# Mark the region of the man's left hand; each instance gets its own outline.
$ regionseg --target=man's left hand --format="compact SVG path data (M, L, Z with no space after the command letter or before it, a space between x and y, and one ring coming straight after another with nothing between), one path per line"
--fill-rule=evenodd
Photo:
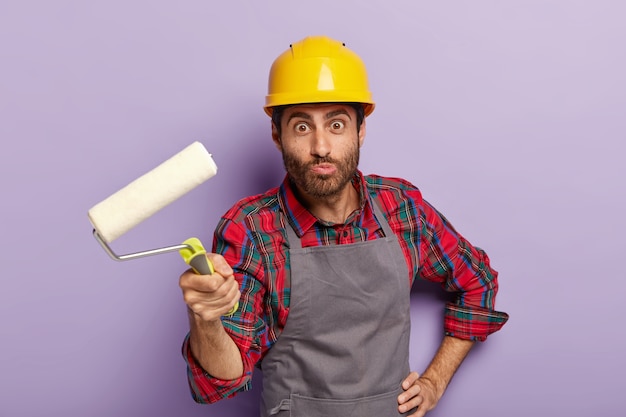
M417 407L417 411L409 417L423 417L429 411L435 408L440 397L437 392L435 384L427 378L422 377L416 372L411 372L407 378L402 383L403 393L399 395L398 400L399 405L398 409L400 413L404 413Z

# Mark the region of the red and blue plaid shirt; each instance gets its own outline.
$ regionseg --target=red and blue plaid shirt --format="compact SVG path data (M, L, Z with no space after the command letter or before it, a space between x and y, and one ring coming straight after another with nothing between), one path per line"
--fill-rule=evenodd
M242 293L238 310L233 316L222 318L225 328L240 349L244 366L244 375L236 380L221 380L211 377L197 364L190 351L187 337L183 345L183 354L188 365L188 380L194 400L201 403L212 403L250 388L253 368L277 339L286 323L290 301L288 244L284 227L293 227L305 247L311 246L345 244L375 239L385 236L373 212L373 200L379 204L391 228L397 235L408 266L410 284L418 277L438 283L447 291L456 293L456 301L445 305L444 334L464 339L482 341L490 334L500 329L508 319L508 314L494 310L495 298L498 289L497 272L490 267L489 259L483 250L472 245L454 230L451 224L424 199L417 188L404 180L371 175L363 176L359 171L352 182L361 195L360 209L351 214L344 224L326 224L315 217L298 202L286 178L282 185L263 194L241 200L222 217L215 232L214 252L222 254L234 270Z

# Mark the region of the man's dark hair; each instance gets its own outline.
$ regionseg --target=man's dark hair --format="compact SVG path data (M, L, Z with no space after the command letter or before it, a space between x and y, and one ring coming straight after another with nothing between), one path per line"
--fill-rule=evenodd
M272 121L276 127L279 137L281 134L281 122L283 113L285 109L293 105L283 105L279 106L273 107L272 112ZM357 134L358 134L363 121L365 117L364 112L364 106L360 103L354 103L351 102L347 103L342 103L349 105L354 108L356 113L357 125Z

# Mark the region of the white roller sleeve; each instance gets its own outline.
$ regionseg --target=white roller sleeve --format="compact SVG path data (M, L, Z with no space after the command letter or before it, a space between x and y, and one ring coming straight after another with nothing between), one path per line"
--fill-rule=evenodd
M88 212L89 219L96 230L103 240L109 243L122 235L166 206L212 177L217 173L217 167L211 156L202 144L197 141L149 172L130 183L125 187L91 208Z

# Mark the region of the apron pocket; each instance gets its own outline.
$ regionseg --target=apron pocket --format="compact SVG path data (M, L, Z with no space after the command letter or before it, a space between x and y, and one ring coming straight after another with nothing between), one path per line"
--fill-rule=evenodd
M332 399L327 399L308 397L296 394L290 395L290 417L393 417L404 415L398 412L398 406L397 397L401 393L397 390L392 392L362 398L346 400Z

